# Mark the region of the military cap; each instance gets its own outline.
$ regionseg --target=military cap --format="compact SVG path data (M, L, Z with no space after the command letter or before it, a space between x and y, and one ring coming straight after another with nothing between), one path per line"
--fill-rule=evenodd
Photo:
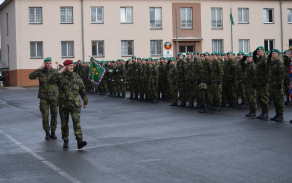
M124 62L124 59L121 59L119 60Z
M73 64L73 60L65 60L63 63L64 66L68 65Z
M134 57L136 60L136 56L132 56L132 60Z
M217 52L213 52L212 55L214 55L218 56L218 53Z
M183 53L179 53L177 56L181 55L184 56Z
M196 51L192 54L195 54L200 55L198 51Z
M192 52L187 52L186 54L194 55L192 53Z
M146 58L145 61L150 61L150 59L148 58Z
M210 55L210 53L209 52L205 52L204 55L208 55L206 54Z
M292 44L289 48L289 50L292 50Z
M73 62L73 64L78 64L78 62Z
M165 57L165 59L169 60L171 58L169 57Z
M137 60L141 60L140 56L139 58L138 56Z
M269 54L269 52L267 51L265 51L264 54Z
M281 54L281 52L277 49L273 49L272 52L277 52L275 53Z
M253 54L248 54L247 57L253 57Z
M169 60L172 61L176 61L176 60L174 57L170 57Z
M200 56L204 56L204 53L201 53Z
M46 57L44 60L44 62L51 61L52 60L51 57Z
M257 46L257 50L264 50L264 47L263 46L259 46L258 48Z

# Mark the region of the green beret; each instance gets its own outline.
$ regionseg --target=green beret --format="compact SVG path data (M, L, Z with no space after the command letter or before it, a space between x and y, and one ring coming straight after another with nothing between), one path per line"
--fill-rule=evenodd
M248 54L247 57L253 57L253 54Z
M170 57L169 60L172 61L176 61L176 60L174 57Z
M189 54L192 55L192 52L188 52L185 54Z
M242 53L240 52L236 55L242 55Z
M132 56L132 60L134 57L136 60L136 56Z
M177 56L181 55L184 56L183 53L179 53Z
M281 52L277 49L273 49L272 52L277 52L275 53L281 54Z
M264 54L269 54L269 52L267 51L265 51Z
M218 53L217 52L213 52L212 55L214 55L218 56Z
M204 53L201 53L200 56L204 56Z
M264 47L263 46L259 46L258 48L257 46L257 50L264 50Z
M145 60L145 58L142 58L142 60Z
M185 56L183 59L187 59Z
M209 52L205 52L204 55L204 56L208 54L209 55L210 55Z
M141 60L140 56L139 58L138 56L137 60Z
M120 59L120 61L125 61L122 59Z
M150 59L148 58L146 58L145 61L150 61Z
M192 54L195 54L200 55L198 51L196 51Z
M44 60L44 62L51 61L52 60L51 57L46 57Z

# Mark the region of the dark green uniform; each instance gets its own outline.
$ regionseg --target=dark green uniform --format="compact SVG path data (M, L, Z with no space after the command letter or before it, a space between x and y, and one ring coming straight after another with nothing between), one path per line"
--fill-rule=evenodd
M181 100L181 104L178 106L185 106L186 104L186 93L185 80L185 76L184 72L185 72L184 68L184 64L187 62L183 59L177 61L177 72L178 76L177 77L178 87L179 95Z
M242 60L240 60L237 64L237 69L236 67L237 74L236 81L238 90L236 91L238 91L238 95L236 96L240 96L242 100L242 105L246 105L247 103L246 98L244 78L245 78L245 73L244 68L245 68L243 64L244 64Z
M217 108L219 111L218 106L220 109L222 102L222 92L223 74L223 68L222 64L218 59L214 59L213 63L212 64L213 77L212 81L213 93L213 98L214 102L217 107Z
M247 102L249 106L249 108L252 114L255 114L257 108L256 85L256 66L254 62L250 62L252 63L246 63L245 66L245 83ZM246 117L250 117L252 116L248 116Z
M150 63L146 65L144 71L144 75L143 79L144 77L145 91L145 97L146 101L150 101L151 100L150 96L151 98L151 89L150 85L151 77L151 72L153 65Z
M286 96L287 101L285 103L287 106L290 102L289 101L290 83L290 65L291 59L290 57L285 55L284 58L284 74L285 72L284 79L284 92Z
M172 99L172 104L174 107L177 103L178 101L178 97L177 80L177 70L176 65L173 65L169 64L168 78L168 82L170 87L170 91Z
M69 119L69 113L71 113L72 120L73 122L74 134L76 138L77 142L83 139L82 134L82 132L80 124L80 120L81 102L79 98L80 94L83 101L83 105L87 105L88 103L88 98L87 98L85 89L84 85L80 76L75 73L69 74L67 74L64 72L60 74L55 74L54 76L49 79L48 84L55 85L55 83L58 87L59 91L58 102L59 110L61 121L62 138L64 141L68 141L69 131L68 125Z
M199 89L199 85L201 82L202 78L201 74L202 70L202 61L198 59L195 59L192 65L192 79L194 95L194 100L196 100L197 104L198 105L194 107L197 109L199 108L203 105L202 102L201 91Z
M150 72L151 73L150 76L150 89L151 93L149 97L149 98L153 100L150 102L157 102L158 96L158 89L159 73L159 66L157 65L153 65Z
M233 59L229 59L226 66L226 78L227 92L229 99L230 97L231 102L231 106L234 107L237 105L238 99L237 92L236 75L237 77L236 70L236 65L237 65L235 60Z
M186 99L188 99L189 103L187 107L189 108L190 106L192 109L194 102L194 95L192 79L192 74L193 72L192 67L194 60L192 59L187 59L184 64L184 70L185 86L185 91Z
M55 131L57 127L57 115L58 111L57 102L58 95L57 90L57 85L49 85L48 82L49 78L53 76L58 71L52 68L51 70L47 70L44 68L42 69L38 69L29 74L29 79L34 79L38 78L39 80L39 87L38 98L40 98L40 104L39 108L42 114L42 119L43 129L47 132L51 131L49 130ZM49 110L51 114L51 122L49 125Z
M213 102L212 85L213 74L212 69L212 61L208 59L206 59L206 60L202 62L202 83L206 83L208 87L207 90L207 104L209 108L212 106Z

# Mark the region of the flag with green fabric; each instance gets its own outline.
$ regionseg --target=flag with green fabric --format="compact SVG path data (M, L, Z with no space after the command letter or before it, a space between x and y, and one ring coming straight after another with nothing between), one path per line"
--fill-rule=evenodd
M90 63L90 70L88 78L91 82L98 86L102 80L106 71L106 68L104 67L100 64L93 58L91 56Z
M230 19L233 26L234 24L234 22L232 13L230 13Z

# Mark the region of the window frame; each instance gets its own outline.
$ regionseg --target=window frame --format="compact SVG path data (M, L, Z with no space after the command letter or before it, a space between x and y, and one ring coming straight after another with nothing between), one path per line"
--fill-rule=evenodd
M29 13L28 11L29 15L29 24L43 24L43 16L42 7L29 7ZM41 9L41 22L31 22L30 17L30 9L33 8L34 10L34 17L35 21L37 16L36 15L36 9L39 8Z
M74 41L61 41L61 58L74 58L75 56L74 51L75 53L74 42ZM62 43L64 42L68 43L66 44L67 48L66 46L67 56L63 56L62 53L63 49L62 51ZM69 53L69 46L68 46L70 42L74 43L73 44L73 50L72 51L73 55L72 56L68 55Z
M266 24L274 24L275 23L274 14L274 8L263 8L263 23ZM265 9L267 11L268 10L272 10L272 22L265 22ZM270 18L269 16L268 19Z
M192 30L193 28L193 8L191 7L181 7L180 9L180 13L181 19L180 17L181 21L180 19L181 23L181 29L186 30ZM187 9L190 9L191 11L191 27L188 27L188 23L186 22L185 25L186 23L186 27L182 27L182 18L181 13L182 15L182 9L185 9L185 13ZM187 14L186 12L186 16L185 19L186 17L185 21L188 21L187 18Z
M150 55L155 57L156 56L162 56L163 54L163 40L150 40ZM156 49L155 50L156 54L152 54L151 43L153 41L155 41L155 44L156 48L155 46ZM157 45L157 41L161 41L160 42L161 53L160 54L156 53L158 52L157 47L158 49Z
M44 52L43 49L43 41L30 41L30 59L42 59L44 54L42 53ZM35 44L35 48L36 56L34 57L32 57L32 51L31 53L32 49L31 46L32 43ZM41 56L38 56L38 45L37 47L38 43L41 43L42 47L41 52Z
M74 24L74 13L73 10L74 12L73 6L61 6L60 9L60 24ZM68 17L67 12L67 8L71 8L72 8L72 22L67 22ZM62 15L61 11L62 13L62 8L66 8L65 10L66 10L65 16L66 14L65 19L66 17L66 22L62 22Z
M150 30L162 30L162 11L162 7L153 7L149 7L149 13L150 25ZM156 9L159 8L161 9L160 11L161 13L160 18L161 16L161 20L156 20L155 17L155 9ZM151 9L153 8L154 10L154 20L151 20ZM161 25L160 27L156 26L157 24L156 21L161 21L160 25ZM155 26L151 26L152 24L156 24L155 25ZM154 23L151 23L151 21L154 21Z
M267 51L274 49L275 47L275 39L264 39L264 47L265 51ZM267 40L268 42L268 47L266 50L265 43ZM273 41L273 48L271 49L270 42L271 41Z
M292 8L288 8L287 11L287 20L288 24L292 24ZM290 16L290 23L289 20L289 14Z
M238 41L239 47L240 49L240 41L242 41L243 45L242 46L243 50L240 50L239 48L239 52L243 52L247 54L250 52L250 40L248 39L239 39ZM247 46L248 44L248 49L246 52L244 49L244 45L245 47L244 42L244 41L248 41Z
M223 8L221 7L212 7L211 9L211 29L214 30L222 30L223 28ZM217 15L217 11L220 10L221 12L221 27L215 26L217 27L213 27L213 22L212 21L218 21ZM212 9L216 10L215 11L215 16L216 16L215 20L212 20ZM218 24L217 22L216 25Z
M134 40L121 40L121 57L127 57L134 56ZM127 53L127 55L123 55L123 53L122 49L123 49L122 45L123 41L128 42L132 42L132 55L128 55Z
M249 24L249 8L238 8L238 24ZM247 22L244 22L243 19L244 15L243 17L244 12L243 14L244 11L242 10L246 9L247 11L247 16L246 14L247 18ZM239 15L241 9L242 21L239 20Z
M212 52L220 52L224 53L224 39L212 39ZM215 50L213 49L214 45L213 47L213 41L216 41L217 47L217 50ZM218 47L219 49L218 44L220 40L221 42L222 49L221 47L222 50L219 50Z
M91 24L103 24L104 22L104 7L102 6L94 6L90 7L90 20ZM101 22L95 21L97 22L93 22L91 16L92 18L92 8L95 8L96 10L96 16L95 17L97 21L97 14L98 16L97 12L98 8L101 8L102 10L102 18Z
M104 44L104 40L92 40L91 43L92 53L92 57L95 58L101 58L105 57L104 47L105 49ZM102 43L103 45L102 55L99 55L98 52L98 46L96 46L96 51L97 55L94 55L93 52L93 47L92 49L93 43Z
M134 13L133 10L134 12L133 7L129 6L122 6L124 7L120 7L120 23L123 24L133 24L134 20L133 22L134 16L133 18ZM128 22L127 19L127 9L130 8L132 9L132 18L131 22ZM121 17L122 19L121 14L121 9L124 8L125 8L125 20L127 21L123 22L122 23Z

